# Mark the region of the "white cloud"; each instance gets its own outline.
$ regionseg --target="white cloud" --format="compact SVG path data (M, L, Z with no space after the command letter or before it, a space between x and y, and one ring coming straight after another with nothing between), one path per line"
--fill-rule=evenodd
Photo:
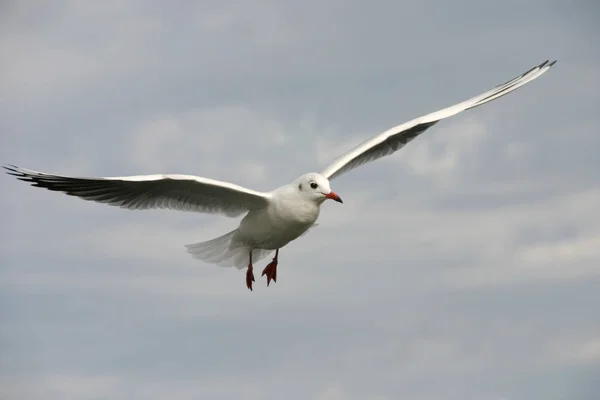
M341 386L338 384L331 384L315 397L315 400L345 400L349 398L345 393Z
M64 375L53 374L44 377L38 381L36 385L31 385L29 379L1 379L2 387L1 393L8 399L27 398L38 398L53 399L68 398L87 399L109 397L114 393L114 389L121 385L122 381L120 377L113 376L97 375L90 376L70 374L71 375Z
M574 349L570 355L572 360L577 362L584 363L593 363L600 364L600 338L593 338L582 343Z
M331 126L320 130L315 139L315 146L316 159L320 167L323 168L333 161L336 158L344 154L370 137L378 133L365 133L361 135L356 134L352 135L344 135L343 138L339 138L340 134L336 134L341 130L338 126ZM304 130L310 132L314 135L316 128L312 127L309 129Z
M409 151L405 151L398 160L407 165L414 174L434 178L440 185L445 185L457 176L457 168L465 168L466 162L479 148L486 135L485 128L483 124L471 118L459 124L443 121L433 127L426 137L416 138Z
M516 161L521 160L526 157L531 150L527 143L515 141L513 142L507 143L504 149L506 156L512 160Z
M521 252L521 257L525 263L535 267L536 266L546 265L556 263L572 264L587 261L599 261L600 255L598 251L600 247L600 233L562 241L556 243L527 246Z
M182 171L185 167L189 168L190 160L197 160L195 169L186 173L213 177L228 171L222 167L240 169L240 175L248 180L248 184L264 182L267 177L265 165L268 161L268 154L277 151L285 142L287 136L280 122L258 114L243 106L225 106L211 109L194 109L175 115L170 115L144 122L130 134L128 146L132 155L131 164L139 171Z
M27 20L24 25L13 25L13 29L0 37L0 49L3 53L12 55L3 59L0 84L13 100L26 106L36 105L51 101L58 92L63 96L75 91L84 91L92 86L109 82L113 79L134 73L152 60L151 49L153 41L161 30L160 21L148 15L139 14L136 10L127 10L120 1L98 7L71 2L67 5L58 5L52 9L51 14L58 25L48 24L48 20L36 21L36 12L18 6L13 17L15 21L20 17ZM70 30L76 31L77 35L68 34Z

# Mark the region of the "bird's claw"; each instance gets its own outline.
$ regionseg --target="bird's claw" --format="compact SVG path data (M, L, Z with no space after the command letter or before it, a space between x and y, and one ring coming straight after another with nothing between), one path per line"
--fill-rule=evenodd
M252 288L252 282L255 282L255 280L253 272L253 266L251 265L249 265L246 274L246 283L247 287L250 291L254 290Z
M266 275L267 277L267 288L269 285L271 280L275 281L276 283L277 273L277 264L278 266L277 260L274 259L273 261L266 266L261 275L262 276Z

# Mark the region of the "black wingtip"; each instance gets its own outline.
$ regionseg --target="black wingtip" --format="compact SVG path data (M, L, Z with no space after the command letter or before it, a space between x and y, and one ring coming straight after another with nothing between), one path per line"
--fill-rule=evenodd
M18 180L26 182L32 182L32 180L30 176L29 176L25 173L19 170L19 167L11 164L1 166L7 171L4 172L8 175L16 177Z
M8 164L7 165L3 165L2 168L4 168L7 172L6 173L10 175L20 175L22 174L18 171L18 167L14 165Z
M558 61L556 60L555 60L551 62L548 66L551 67Z
M533 72L534 71L539 70L547 66L549 67L553 65L556 61L553 61L553 62L548 65L549 62L549 60L545 60L545 61L536 66L531 68L522 74L521 75L519 78L519 79ZM506 85L506 83L510 82L512 81L509 81L505 83L497 86L498 87Z
M7 165L3 165L2 167L9 170L18 170L19 168L18 166L11 164L5 164Z

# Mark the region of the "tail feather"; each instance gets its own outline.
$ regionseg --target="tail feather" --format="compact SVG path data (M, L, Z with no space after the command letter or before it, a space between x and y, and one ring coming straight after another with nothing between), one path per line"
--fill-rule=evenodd
M230 267L234 266L239 269L243 269L247 267L249 260L249 248L245 245L233 242L232 239L237 231L237 229L216 238L207 241L194 244L186 245L187 252L197 259L224 267ZM252 259L254 263L266 257L273 252L273 250L259 249L252 250Z

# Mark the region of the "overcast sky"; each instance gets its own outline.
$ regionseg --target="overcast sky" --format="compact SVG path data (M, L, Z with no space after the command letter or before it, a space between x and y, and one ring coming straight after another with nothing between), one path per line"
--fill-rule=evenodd
M221 268L192 259L182 246L216 237L236 227L237 219L161 210L133 212L36 189L5 175L0 176L2 233L0 245L0 398L5 399L238 399L593 400L600 391L600 187L598 183L600 140L600 54L598 47L600 8L594 2L441 0L377 1L140 1L4 1L0 7L0 163L62 174L101 176L164 173L194 174L233 182L258 190L270 190L309 171L318 171L341 152L394 125L476 95L550 58L558 64L538 79L506 97L439 123L393 156L353 171L331 182L345 204L324 203L318 227L281 250L278 281L267 289L265 279L257 279L254 292L246 290L243 271Z

